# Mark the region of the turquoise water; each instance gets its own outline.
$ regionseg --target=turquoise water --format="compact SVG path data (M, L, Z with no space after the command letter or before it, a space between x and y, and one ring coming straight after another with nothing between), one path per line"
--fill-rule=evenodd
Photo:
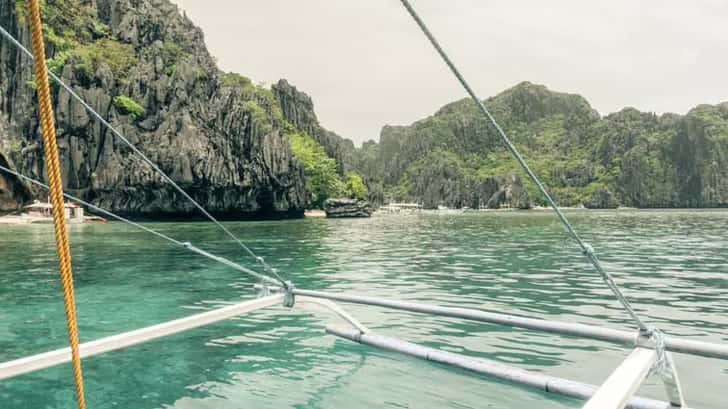
M276 307L192 331L84 360L88 407L93 409L210 408L531 408L579 408L580 401L556 397L392 353L384 352L325 335L322 328L337 319L327 312L302 305L292 310ZM551 213L502 213L426 214L350 220L309 219L292 221L227 223L229 227L301 288L343 291L626 328L630 324L599 278L592 273ZM671 334L718 342L728 342L728 212L709 211L572 212L573 223L596 249L643 317ZM81 340L85 341L183 316L255 296L247 277L121 224L71 226ZM498 360L534 371L599 384L629 351L611 344L347 304L345 308L377 332L452 351ZM50 225L0 226L0 362L65 346L67 340ZM74 395L69 364L0 382L0 408L73 408ZM676 354L677 362L691 408L720 409L727 407L728 362ZM209 223L151 223L154 228L252 266L252 262ZM651 378L639 393L662 399L661 383Z

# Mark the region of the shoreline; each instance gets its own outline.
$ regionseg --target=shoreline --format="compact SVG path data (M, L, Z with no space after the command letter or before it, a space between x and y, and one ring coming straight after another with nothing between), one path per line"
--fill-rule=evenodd
M53 224L53 219L49 217L42 217L23 215L7 215L3 216L0 216L0 225L19 225L42 224ZM67 224L82 224L105 223L107 222L107 220L98 216L84 216L83 220L73 219L66 219Z
M377 210L374 214L415 214L421 212L433 214L441 213L442 214L460 214L467 213L471 214L480 213L541 213L554 211L551 207L535 207L528 209L507 208L497 209L434 209L404 210L397 212L381 211ZM670 212L693 211L697 212L704 211L728 211L728 207L694 208L635 208L631 207L615 208L595 208L573 207L559 207L560 210L571 212Z
M551 207L536 207L529 209L450 209L444 210L430 209L396 212L381 211L377 210L372 214L377 216L388 215L406 215L419 213L449 215L462 214L497 213L541 214L553 211ZM625 208L599 209L575 207L560 207L561 210L571 212L583 212L587 213L596 212L684 212L688 211L697 212L713 212L728 211L728 207L702 208ZM53 224L52 218L30 216L26 215L5 215L0 217L0 226L9 225ZM275 220L280 221L310 218L326 218L326 211L314 209L305 211L300 217L291 217L280 219L259 219L255 218L223 219L222 221L240 222L245 221L262 221ZM70 224L93 224L111 222L116 222L112 219L108 220L101 217L93 216L84 216L84 221L68 220ZM190 218L186 219L178 218L171 220L167 218L156 218L144 217L142 221L151 222L200 222L205 220L198 218Z

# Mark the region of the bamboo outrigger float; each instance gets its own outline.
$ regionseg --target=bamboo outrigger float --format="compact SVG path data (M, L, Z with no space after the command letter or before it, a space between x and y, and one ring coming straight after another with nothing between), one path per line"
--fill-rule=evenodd
M372 297L297 289L289 281L285 281L261 258L255 257L267 274L263 274L185 242L180 241L85 202L81 202L113 218L128 223L204 257L250 275L261 281L260 289L267 294L255 299L175 320L81 344L78 340L75 318L75 303L69 253L63 214L63 193L61 187L47 74L98 120L156 171L253 257L254 253L188 195L150 160L96 112L66 84L46 69L38 0L28 0L32 26L35 57L6 30L0 26L0 34L34 61L46 152L49 158L49 174L53 176L49 186L4 167L0 169L51 191L55 217L58 249L68 324L70 347L0 363L0 380L6 379L72 361L79 409L85 408L81 359L146 342L282 303L285 307L293 307L297 303L313 302L324 306L348 322L355 329L344 329L332 326L326 328L327 333L363 344L416 357L556 394L588 400L583 409L662 409L687 407L671 352L728 360L728 345L710 343L668 336L646 325L636 314L609 274L602 267L592 248L580 238L511 142L453 64L407 0L400 0L482 112L486 120L497 130L505 144L550 204L570 234L638 327L635 333L596 326L509 315L469 309L415 303ZM623 344L633 348L632 352L600 387L534 373L500 363L438 350L374 333L348 314L333 301L344 302L488 323ZM652 373L659 375L665 386L667 402L633 396L640 385Z
M352 325L353 330L330 325L325 328L327 333L362 344L399 353L458 368L558 395L588 400L585 409L608 408L661 409L686 407L684 401L680 402L679 382L668 386L668 390L678 390L667 402L632 396L657 359L657 352L638 334L603 327L508 315L470 309L448 307L337 293L293 289L291 292L296 299L296 305L309 302L317 303L329 309ZM635 346L634 351L601 387L531 372L497 362L434 349L386 336L379 335L365 327L330 300L502 325L569 336L573 336ZM285 288L272 288L276 293L168 322L80 344L80 357L85 358L139 344L214 323L257 310L280 305L285 297ZM70 348L64 348L0 364L0 380L7 379L71 361ZM704 342L670 336L666 341L668 350L698 356L728 360L728 345Z

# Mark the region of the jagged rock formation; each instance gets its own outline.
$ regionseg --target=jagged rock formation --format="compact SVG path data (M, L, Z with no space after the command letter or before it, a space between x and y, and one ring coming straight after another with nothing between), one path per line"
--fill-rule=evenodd
M556 199L563 205L609 208L620 206L641 207L728 207L728 112L728 104L698 106L685 115L667 114L659 116L629 108L602 118L581 96L550 91L546 87L525 82L487 100L486 104ZM496 133L484 121L472 101L465 99L447 105L431 116L408 126L384 126L378 143L367 142L353 154L352 166L370 180L380 183L390 198L396 200L418 201L431 208L441 204L450 207L528 207L533 204L546 204L501 143Z
M276 92L258 87L242 76L220 72L205 47L202 32L168 0L49 0L44 11L47 28L47 53L51 66L95 109L124 134L209 211L223 217L274 216L302 215L306 200L303 170L283 136L287 117L297 126L304 127L321 140L336 139L317 124L311 99L283 81L275 88ZM144 216L188 216L197 214L194 208L94 120L65 91L53 90L65 190L115 212ZM5 40L0 40L0 162L37 179L45 179L31 65L26 58ZM33 198L46 194L7 175L0 175L0 210L12 209ZM0 0L0 23L25 44L30 44L22 9L14 0ZM323 145L337 153L335 145L347 143L339 141Z
M330 199L326 200L324 208L327 217L333 218L370 217L373 212L372 208L368 202L364 200L344 198L340 198L336 199Z
M339 174L343 175L350 167L351 157L355 147L351 140L343 138L337 134L322 127L319 122L315 113L312 99L306 94L298 90L284 79L282 79L271 87L274 94L278 99L285 119L298 129L313 137L313 139L323 146L328 156L336 160Z

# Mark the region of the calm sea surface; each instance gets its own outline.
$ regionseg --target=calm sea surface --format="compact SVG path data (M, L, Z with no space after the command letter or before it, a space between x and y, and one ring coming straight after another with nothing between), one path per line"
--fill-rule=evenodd
M300 304L292 310L277 307L83 361L89 409L216 408L577 408L581 403L337 339L324 333L324 326L338 319L322 310ZM230 228L299 287L364 294L624 328L631 325L600 279L593 273L551 213L505 213L423 214L350 220L305 219L292 221L228 223ZM728 343L728 211L614 211L570 213L574 225L593 246L644 319L671 334L707 341ZM188 315L255 296L250 278L122 224L71 226L72 247L81 339L86 341ZM346 304L349 312L380 333L468 355L496 360L542 373L593 383L601 383L629 352L613 344ZM63 347L67 342L51 225L0 226L0 362ZM0 408L65 409L75 406L70 364L0 382ZM728 362L681 355L675 355L689 405L697 409L728 408ZM209 223L150 223L164 233L249 265L255 264ZM663 399L662 385L651 378L639 394Z

